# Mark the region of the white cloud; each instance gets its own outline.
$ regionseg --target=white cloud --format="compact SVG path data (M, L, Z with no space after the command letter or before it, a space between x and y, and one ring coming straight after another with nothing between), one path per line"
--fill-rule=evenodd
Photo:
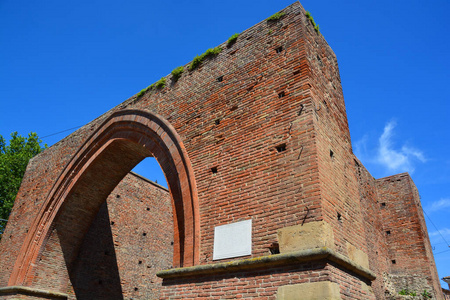
M415 161L425 162L426 160L422 152L422 151L409 146L404 145L399 149L395 149L393 145L394 135L394 129L396 125L395 121L390 121L385 125L384 130L382 134L379 139L379 143L377 151L376 162L386 168L392 172L405 172L413 173L415 168L414 165Z
M368 141L368 135L364 135L362 138L354 143L354 152L357 157L362 161L365 161L366 159L366 153L368 153L367 145Z
M443 209L447 209L450 208L450 198L445 198L441 199L432 203L431 204L427 209L427 212L432 212L439 211Z
M429 234L430 238L439 237L441 237L441 235L445 238L446 238L450 237L450 228L444 228L437 231L429 232Z
M383 176L404 172L414 173L415 167L418 163L423 163L427 161L426 157L422 151L396 139L395 133L396 121L391 121L386 123L383 132L379 138L377 143L366 134L359 140L353 143L355 156L356 155L366 166L371 165L383 171L379 175ZM399 144L403 146L395 146Z

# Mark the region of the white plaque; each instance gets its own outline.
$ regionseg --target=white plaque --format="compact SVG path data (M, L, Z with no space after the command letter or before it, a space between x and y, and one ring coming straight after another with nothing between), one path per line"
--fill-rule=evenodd
M252 219L233 223L215 227L214 236L214 241L213 260L217 260L221 259L237 257L248 255L251 255L252 247Z

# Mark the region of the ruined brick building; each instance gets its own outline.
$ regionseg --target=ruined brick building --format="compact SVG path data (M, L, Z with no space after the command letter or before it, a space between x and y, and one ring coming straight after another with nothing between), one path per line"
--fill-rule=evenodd
M375 180L353 154L336 56L317 30L298 1L270 19L261 22L241 33L234 42L224 43L195 67L185 66L180 76L169 75L158 84L132 97L46 150L30 161L0 246L0 299L227 299L242 298L267 299L397 299L402 289L416 290L418 294L425 290L436 299L443 299L417 190L409 175L405 173ZM145 157L156 157L166 177L169 190L129 172Z

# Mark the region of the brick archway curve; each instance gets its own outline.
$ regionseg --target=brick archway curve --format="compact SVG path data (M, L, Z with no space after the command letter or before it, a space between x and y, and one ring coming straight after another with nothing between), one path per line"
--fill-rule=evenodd
M8 285L31 285L35 271L40 256L52 230L55 226L58 217L64 210L66 198L71 196L77 188L77 184L91 170L98 170L101 161L107 152L117 155L124 155L119 152L128 149L133 153L124 158L125 164L115 159L107 162L117 165L116 172L112 172L110 183L102 193L108 195L123 177L138 163L145 157L154 156L158 161L165 174L168 183L174 209L174 267L196 265L199 261L199 211L196 184L192 167L186 151L180 137L170 123L160 116L151 112L142 110L121 110L113 114L105 120L80 148L65 168L50 191L45 202L32 225L21 248L9 281ZM98 176L107 176L110 172ZM106 198L99 200L103 202Z

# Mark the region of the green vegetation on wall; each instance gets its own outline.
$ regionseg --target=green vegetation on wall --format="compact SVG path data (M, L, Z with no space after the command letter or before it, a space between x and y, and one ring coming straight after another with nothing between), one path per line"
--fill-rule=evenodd
M173 81L175 82L178 81L178 80L181 76L184 71L184 67L182 66L178 66L180 67L175 68L171 73L173 77Z
M278 12L276 13L268 18L267 17L267 21L277 21L286 14L282 12L280 12L282 13Z
M227 42L227 46L232 46L236 41L239 35L239 33L236 33L234 34L229 38Z
M136 96L136 98L140 98L142 96L148 91L155 89L161 89L165 87L166 83L166 78L164 77L163 76L160 80L144 89L141 90Z
M190 66L189 67L189 71L193 71L195 69L200 65L203 60L211 56L214 56L218 54L222 51L222 49L219 45L218 47L207 49L207 51L199 56L197 54L196 58L195 56Z
M166 84L166 79L167 78L163 77L158 81L154 84L154 86L155 88L160 89L164 88Z
M306 16L311 22L316 32L318 33L320 32L319 29L319 25L315 23L315 22L310 12L308 11L307 10L305 14Z

